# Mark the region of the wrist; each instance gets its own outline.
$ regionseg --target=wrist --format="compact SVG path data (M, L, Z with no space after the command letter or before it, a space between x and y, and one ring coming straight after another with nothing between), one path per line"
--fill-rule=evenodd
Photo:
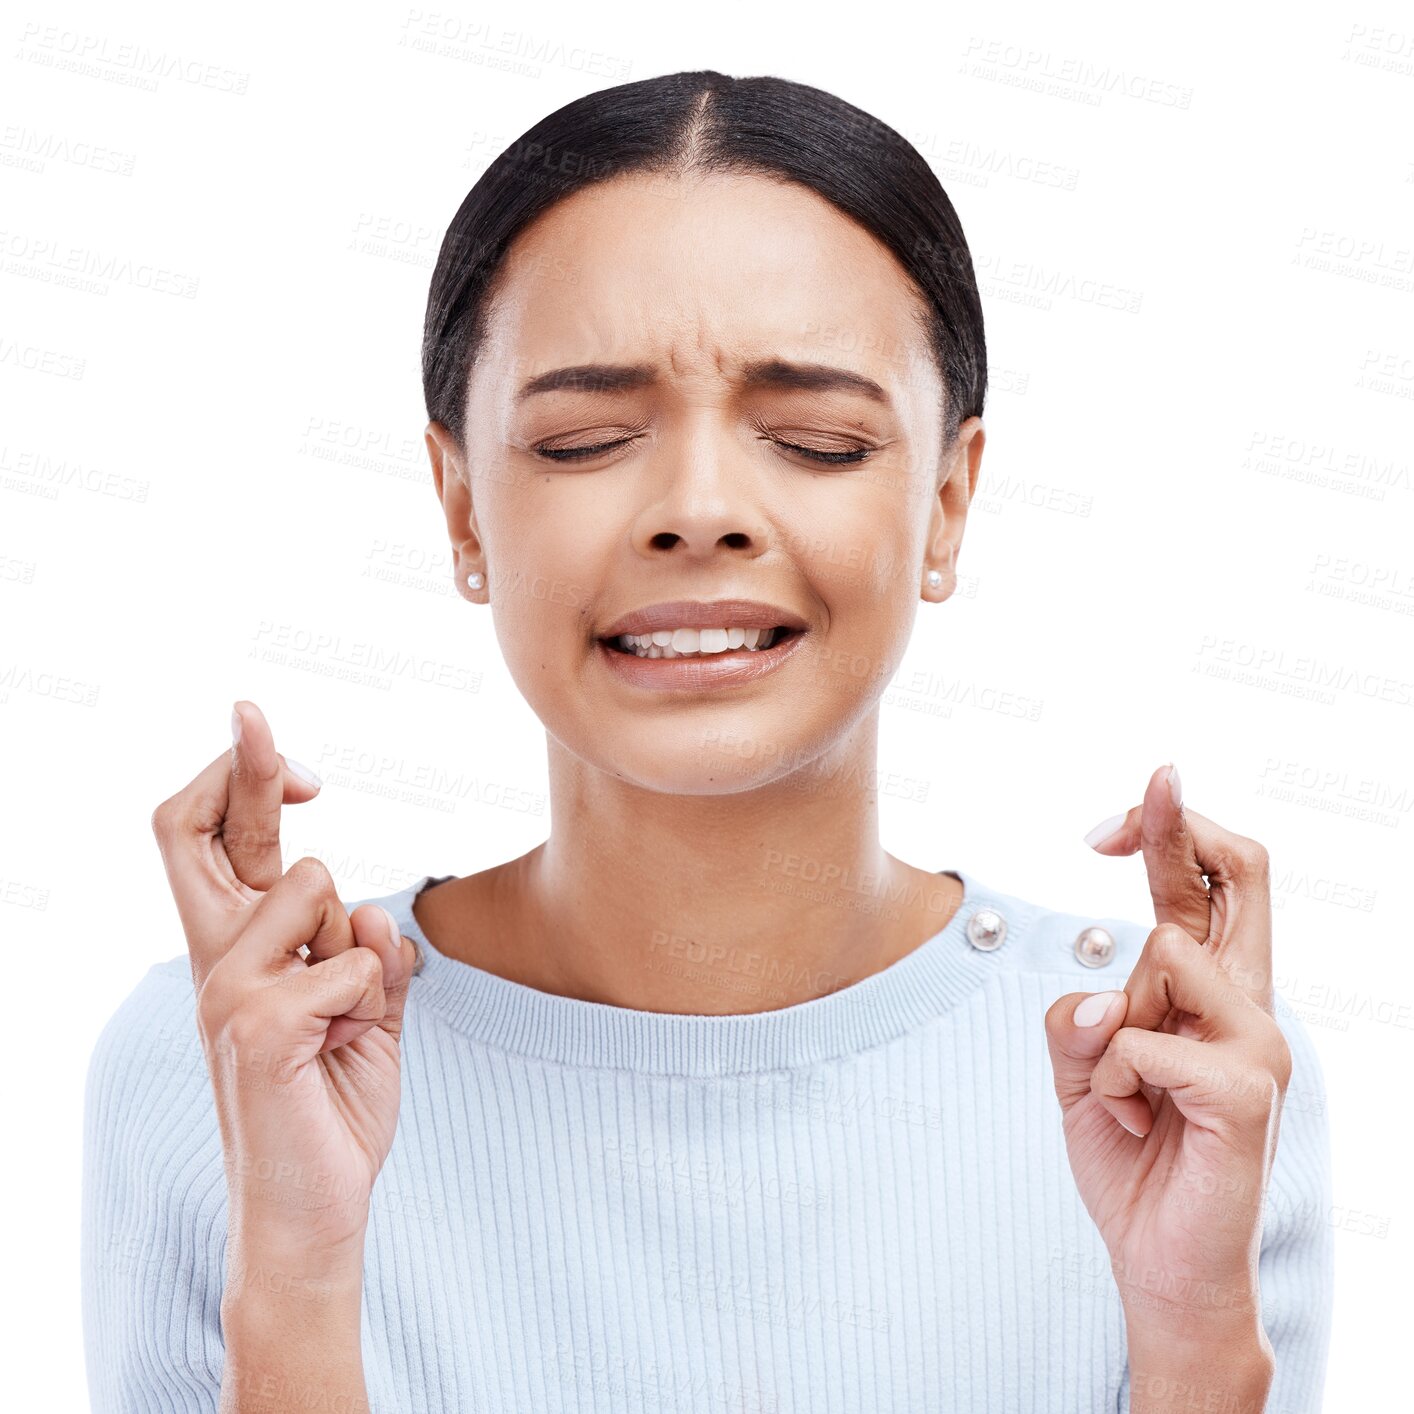
M1240 1319L1226 1324L1190 1322L1175 1329L1162 1330L1146 1325L1128 1328L1128 1354L1132 1414L1155 1414L1168 1410L1221 1409L1226 1414L1260 1414L1264 1410L1275 1372L1274 1352L1259 1320Z
M361 1234L368 1224L371 1210L371 1193L362 1192L346 1197L320 1190L319 1185L333 1183L319 1175L308 1178L297 1171L294 1176L281 1176L264 1183L255 1183L228 1173L226 1186L227 1208L232 1226L239 1223L258 1233L268 1233L271 1243L289 1241L302 1246L318 1243L343 1244Z
M233 1221L228 1236L222 1306L223 1318L245 1327L258 1328L271 1322L272 1318L310 1320L329 1325L352 1323L356 1331L363 1289L363 1233L334 1244L297 1243L285 1241L255 1225Z
M258 1261L278 1266L295 1264L303 1274L337 1283L361 1277L367 1226L367 1209L363 1208L361 1219L354 1214L332 1225L316 1218L291 1223L283 1212L272 1212L260 1204L232 1203L228 1206L227 1248L228 1262L233 1258L251 1264Z
M1206 1273L1200 1278L1156 1264L1141 1265L1112 1260L1111 1269L1131 1333L1150 1333L1160 1341L1184 1340L1192 1343L1243 1339L1266 1340L1260 1318L1260 1291L1256 1273L1246 1264L1224 1273Z
M347 1177L303 1164L264 1160L244 1152L226 1158L227 1204L230 1231L246 1234L254 1241L270 1249L289 1246L305 1252L325 1248L332 1252L360 1250L371 1210L371 1192Z

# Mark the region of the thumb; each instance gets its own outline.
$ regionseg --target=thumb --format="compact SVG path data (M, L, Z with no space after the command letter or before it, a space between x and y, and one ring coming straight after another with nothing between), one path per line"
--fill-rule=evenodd
M418 960L417 946L410 939L398 933L399 945L397 955L399 968L398 979L391 988L386 989L387 1009L381 1025L396 1039L400 1039L407 996L412 976ZM394 932L398 927L394 921Z
M1121 990L1095 993L1073 993L1062 996L1052 1004L1045 1016L1045 1026L1056 1092L1063 1113L1090 1092L1091 1074L1113 1036L1122 1026L1128 1008L1128 995Z
M397 921L388 910L379 905L366 905L357 909L350 916L359 943L377 950L382 963L385 1004L384 1015L377 1024L396 1040L400 1038L406 999L417 956L415 945L401 934Z
M350 1016L338 1016L331 1023L321 1051L329 1051L345 1044L376 1025L390 1034L395 1040L400 1038L406 997L416 959L415 945L402 935L393 916L379 904L361 904L348 915L356 945L377 953L381 965L384 1009L379 1019L356 1019Z

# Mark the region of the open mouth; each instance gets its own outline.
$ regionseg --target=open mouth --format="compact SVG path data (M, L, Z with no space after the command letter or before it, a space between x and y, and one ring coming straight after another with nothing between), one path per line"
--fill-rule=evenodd
M805 631L784 626L777 626L766 629L749 628L660 630L654 633L614 636L600 640L607 648L630 657L642 659L687 659L708 660L725 657L736 658L778 651L792 639L797 638Z

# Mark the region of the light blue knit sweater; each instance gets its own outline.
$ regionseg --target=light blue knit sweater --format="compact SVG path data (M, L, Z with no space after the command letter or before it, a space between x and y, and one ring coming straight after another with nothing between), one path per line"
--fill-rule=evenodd
M1042 1021L1057 995L1122 986L1151 928L1138 922L1058 913L1003 893L957 869L965 901L943 930L890 967L846 989L780 1010L707 1017L642 1012L545 994L436 953L413 918L411 900L433 877L377 901L390 908L425 955L406 1007L400 1127L376 1188L366 1246L362 1341L370 1404L375 1414L430 1412L653 1411L752 1414L1127 1410L1129 1396L1123 1316L1104 1248L1069 1174ZM151 967L101 1032L91 1059L86 1100L82 1249L85 1338L94 1411L216 1411L221 1375L226 1192L220 1141L185 954ZM1319 1411L1329 1335L1333 1250L1323 1078L1305 1029L1278 1003L1295 1059L1261 1245L1262 1314L1278 1360L1271 1412ZM1092 971L1072 951L1078 932L1097 922L1119 943L1113 965ZM987 952L970 945L967 921L985 906L1007 921L1002 946ZM764 985L750 957L717 963L752 987ZM316 1390L300 1408L335 1410ZM1223 1196L1194 1192L1195 1211Z

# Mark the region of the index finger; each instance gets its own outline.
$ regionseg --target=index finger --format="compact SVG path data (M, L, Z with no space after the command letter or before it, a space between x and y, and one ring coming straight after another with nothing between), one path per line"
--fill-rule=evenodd
M280 844L280 817L288 786L287 774L295 775L275 750L273 735L261 709L254 703L243 699L233 704L231 764L227 807L221 833L225 854L237 880L262 894L274 886L283 874ZM318 783L300 780L307 790L297 799L308 799L318 790Z
M151 824L192 959L194 981L199 986L214 963L227 952L248 920L247 910L263 895L240 880L226 855L222 836L229 808L232 777L232 752L226 749L182 789L160 803L152 814ZM312 799L317 789L300 778L282 758L282 801L288 805Z

